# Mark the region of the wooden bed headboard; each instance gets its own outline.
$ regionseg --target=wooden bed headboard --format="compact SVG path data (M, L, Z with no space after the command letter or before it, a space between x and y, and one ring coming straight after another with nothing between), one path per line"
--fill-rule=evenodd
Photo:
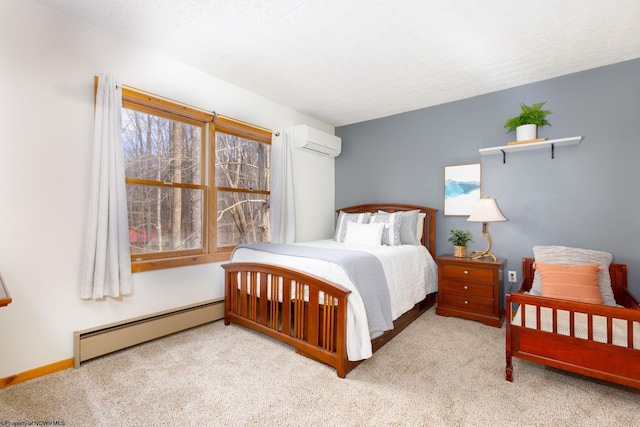
M347 213L360 213L367 212L374 213L379 210L388 212L407 211L418 210L422 213L426 214L424 221L423 232L421 239L421 243L428 249L434 259L436 256L436 230L435 226L437 209L423 206L407 204L363 204L336 210L336 213L343 211Z

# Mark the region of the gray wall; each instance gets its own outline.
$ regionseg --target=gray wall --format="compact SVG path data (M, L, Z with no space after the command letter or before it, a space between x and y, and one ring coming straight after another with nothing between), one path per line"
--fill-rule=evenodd
M443 216L444 166L482 162L482 193L496 198L508 222L489 224L489 231L493 240L492 252L507 259L507 270L516 270L521 279L521 257L531 256L534 245L565 245L606 251L614 254L614 262L628 264L630 289L640 296L640 140L640 60L633 60L459 101L337 128L335 133L343 138L343 152L336 160L336 207L373 202L396 202L421 204L438 208L437 253L452 253L452 245L447 241L450 228L470 229L475 239L469 249L485 249L486 241L481 235L481 224L467 222L465 217ZM502 127L506 119L519 113L519 102L530 104L546 100L545 108L553 112L548 118L552 126L542 128L538 136L553 139L582 135L582 144L556 148L553 161L549 149L508 153L505 165L501 155L481 156L477 149L505 144L516 138L514 134L507 135Z

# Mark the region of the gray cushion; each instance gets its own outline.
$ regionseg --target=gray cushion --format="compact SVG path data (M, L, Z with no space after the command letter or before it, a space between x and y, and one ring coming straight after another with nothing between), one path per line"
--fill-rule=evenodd
M421 245L422 231L425 214L421 214L419 210L414 210L410 211L401 211L400 240L402 244L417 245ZM379 209L378 213L389 213Z
M382 245L397 246L401 245L401 241L400 234L402 218L402 212L395 212L391 213L385 212L378 212L370 217L370 223L383 223L384 227L382 235Z
M355 222L361 224L365 224L369 223L369 219L371 215L369 212L364 213L352 214L340 211L338 219L334 236L334 240L341 242L344 242L347 230L347 222Z
M420 241L417 237L417 232L418 218L419 210L415 210L411 211L406 211L402 212L402 216L400 234L401 243L404 244L417 245L421 245Z
M611 306L617 306L611 285L609 270L613 257L610 253L585 249L576 248L561 246L534 246L533 251L535 260L543 263L572 265L598 263L603 271L598 274L600 292L603 300L603 304ZM530 294L534 295L541 296L541 281L539 273L535 271Z

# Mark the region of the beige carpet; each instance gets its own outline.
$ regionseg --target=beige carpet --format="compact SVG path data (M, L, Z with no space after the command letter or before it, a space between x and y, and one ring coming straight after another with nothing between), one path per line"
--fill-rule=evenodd
M337 378L334 370L298 355L289 347L235 325L225 327L221 321L168 337L83 364L80 369L71 369L0 390L0 421L63 421L65 426L126 425L146 426L179 425L328 425L351 426L387 425L444 426L565 426L625 426L640 425L640 391L558 371L515 359L513 384L504 380L504 330L461 319L436 316L432 308L387 345L343 379Z

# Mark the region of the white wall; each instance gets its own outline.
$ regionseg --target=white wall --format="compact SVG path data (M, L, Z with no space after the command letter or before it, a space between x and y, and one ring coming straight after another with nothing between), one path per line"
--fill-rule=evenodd
M31 0L1 0L0 5L0 229L0 272L13 298L13 303L0 310L0 379L73 357L73 331L75 331L223 296L222 270L218 263L134 274L134 295L119 300L81 301L77 294L92 152L93 100L93 76L102 73L112 74L123 83L176 100L282 132L291 133L294 125L304 122L332 133L333 127L163 56L92 27ZM331 236L334 218L334 160L294 151L294 166L298 241Z
M335 225L334 213L329 214L326 212L327 206L334 206L335 200L335 160L312 153L294 149L295 162L293 167L296 217L296 240L301 242L328 238L332 238Z

